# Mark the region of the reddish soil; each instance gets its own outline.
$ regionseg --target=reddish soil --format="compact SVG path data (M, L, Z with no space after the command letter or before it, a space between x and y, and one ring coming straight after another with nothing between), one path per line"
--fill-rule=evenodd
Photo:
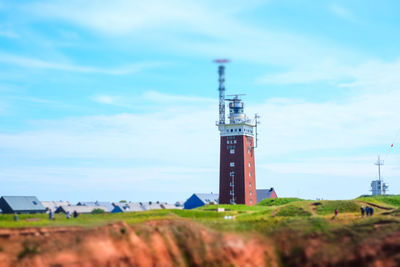
M284 266L374 266L378 267L382 266L400 266L400 231L396 222L395 226L393 222L383 221L370 225L369 228L364 229L353 227L338 229L328 233L322 234L313 233L306 235L297 232L289 231L279 233L274 236L275 242L280 255L279 257Z
M122 222L106 226L88 229L84 228L40 228L18 229L0 229L0 266L205 266L263 266L267 264L271 266L278 266L276 256L271 246L257 237L247 238L230 234L223 234L210 230L190 221L153 221L143 225L131 227Z
M314 232L300 231L289 228L282 228L262 237L252 234L241 235L222 233L209 229L188 220L160 220L129 227L124 222L93 228L80 228L76 227L52 228L0 229L0 266L149 266L378 266L400 266L400 224L392 220L380 220L372 223L344 226L328 232Z

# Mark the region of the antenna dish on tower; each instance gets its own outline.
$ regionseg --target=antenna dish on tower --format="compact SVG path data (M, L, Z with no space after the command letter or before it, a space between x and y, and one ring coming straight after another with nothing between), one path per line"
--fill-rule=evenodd
M231 61L228 59L215 59L214 62L219 64L223 64L228 63Z

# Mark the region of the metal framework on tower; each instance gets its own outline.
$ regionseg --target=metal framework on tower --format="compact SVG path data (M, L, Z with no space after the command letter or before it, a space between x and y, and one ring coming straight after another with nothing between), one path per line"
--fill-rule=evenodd
M371 187L372 195L384 195L388 189L388 185L387 184L383 182L383 179L381 175L381 166L385 165L384 164L384 161L380 159L380 156L378 156L378 159L375 165L378 166L378 180L375 180L371 182Z

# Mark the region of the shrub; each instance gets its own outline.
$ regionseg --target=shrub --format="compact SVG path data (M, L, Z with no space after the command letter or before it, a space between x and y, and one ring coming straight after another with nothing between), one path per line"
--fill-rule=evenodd
M102 209L97 208L92 210L91 214L103 214L106 212Z
M312 214L308 211L301 207L290 205L289 205L279 209L277 213L274 215L279 216L311 216Z
M352 201L340 200L335 200L333 201L321 201L321 205L316 206L316 209L317 213L322 215L329 214L334 214L335 209L338 209L340 215L340 213L358 212L360 208L356 203Z
M259 202L257 205L264 206L278 206L287 204L293 202L298 201L302 201L302 199L296 198L277 198L273 199L265 199Z
M36 242L34 242L28 241L27 240L22 243L23 248L19 254L18 255L18 259L22 259L27 256L30 256L38 253L39 251L39 244Z

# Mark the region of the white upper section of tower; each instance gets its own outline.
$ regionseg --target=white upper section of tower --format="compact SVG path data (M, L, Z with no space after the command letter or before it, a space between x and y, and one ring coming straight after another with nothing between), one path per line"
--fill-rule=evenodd
M229 106L229 116L230 124L234 124L245 123L246 121L246 116L244 112L244 104L239 97L239 95L234 95L234 98L232 99L225 99L229 101L230 101Z
M254 136L255 132L255 126L251 124L242 123L240 124L233 124L217 125L220 127L218 127L221 136L234 136L239 135Z
M224 99L229 102L229 124L218 124L221 136L243 135L252 136L254 135L254 129L255 125L253 125L253 121L247 118L244 112L244 104L239 97L241 95L231 95L234 97L231 99Z

